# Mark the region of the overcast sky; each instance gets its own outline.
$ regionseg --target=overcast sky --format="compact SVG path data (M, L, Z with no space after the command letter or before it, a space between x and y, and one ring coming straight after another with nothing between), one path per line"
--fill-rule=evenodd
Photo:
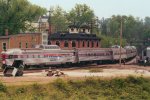
M68 11L72 9L75 5L75 4L79 3L77 4L84 4L84 3L91 7L91 9L93 9L97 17L98 16L100 18L104 17L107 18L112 16L113 15L119 15L117 14L124 15L133 15L134 17L138 17L143 18L147 16L150 16L150 0L28 0L33 4L35 4L48 9L52 6L57 6L57 5L61 6L64 10Z

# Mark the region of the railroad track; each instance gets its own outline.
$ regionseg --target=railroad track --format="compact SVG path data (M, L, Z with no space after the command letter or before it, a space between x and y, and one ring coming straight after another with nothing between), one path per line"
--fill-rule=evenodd
M56 67L51 67L52 70L54 70L58 69L62 71L74 70L78 70L82 68L82 69L97 68L116 68L115 65L116 64L106 64L100 65L92 64L89 64L85 65L75 65L77 66L73 65L75 66L61 67L62 66ZM51 68L49 67L45 67L43 68L32 68L24 70L24 73L35 73L45 71L47 71ZM133 63L135 60L135 58L127 62L125 63L127 64L133 64ZM138 69L146 69L144 68L140 67L142 68L138 67ZM1 73L4 71L0 70L0 74ZM120 69L123 69L121 68L117 67Z

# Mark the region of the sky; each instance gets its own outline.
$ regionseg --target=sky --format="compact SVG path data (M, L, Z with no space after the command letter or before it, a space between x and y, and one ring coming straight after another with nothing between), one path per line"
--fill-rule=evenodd
M44 7L48 9L52 6L54 7L59 5L61 7L66 11L70 11L76 4L87 4L94 11L95 15L99 17L100 18L105 17L103 18L108 18L112 16L113 15L131 15L135 17L143 18L147 16L150 16L150 0L27 0L29 1L33 4L40 5L38 6Z

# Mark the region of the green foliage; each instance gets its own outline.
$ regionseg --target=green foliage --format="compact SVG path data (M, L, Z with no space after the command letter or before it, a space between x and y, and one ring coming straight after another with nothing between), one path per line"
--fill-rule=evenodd
M103 100L128 100L149 100L150 98L150 80L149 78L137 77L130 76L126 78L102 79L101 79L97 77L91 77L81 80L68 80L58 79L52 83L46 84L36 84L24 86L15 86L7 87L3 85L0 86L6 88L7 88L7 92L0 92L0 99L5 99L18 100L22 99L23 100L51 100L49 99L56 100L67 100L65 99L74 100L89 100L93 99ZM6 89L1 89L2 91L6 91Z
M0 84L0 92L7 92L7 87L1 83Z
M85 25L91 25L91 21L93 25L94 26L95 24L96 18L94 14L94 12L90 7L85 4L76 4L74 8L72 8L72 10L67 13L67 12L63 10L60 6L53 7L50 9L51 13L51 17L49 18L52 20L49 20L50 22L54 27L56 32L61 31L66 31L68 27L70 24L74 24L79 26L87 24ZM93 32L95 29L93 26Z
M55 31L66 31L68 27L68 24L65 22L67 22L66 13L60 6L56 6L56 7L51 8L51 19L50 17L51 21L50 19L52 26L56 27L55 28Z
M26 92L27 91L24 87L20 87L22 88L19 88L16 90L16 94L21 94Z
M145 40L146 39L150 38L150 34L149 36L150 30L150 19L149 17L145 17L145 18L144 22L142 19L133 17L134 16L127 16L123 15L123 16L118 15L116 16L114 15L110 18L105 19L103 18L100 20L101 32L102 35L107 37L109 36L110 38L110 36L114 38L119 38L120 36L121 21L122 19L122 37L127 40L129 40L126 42L132 45L137 45L137 46L141 44L138 42L142 41L141 42Z
M74 8L71 10L67 16L69 22L76 24L74 25L79 25L79 26L83 24L89 24L94 18L95 17L94 14L93 10L88 6L85 4L76 4Z
M101 35L99 36L102 40L101 41L101 47L106 48L110 47L114 45L120 45L120 39L118 38L114 38L110 36ZM124 47L127 43L126 39L122 39L122 47Z
M5 31L5 29L8 29L11 34L17 33L21 31L25 31L28 27L27 28L28 24L29 23L39 18L39 16L43 15L46 11L46 9L40 7L32 4L26 0L0 0L0 16L1 14L0 19L0 34L3 35L4 35Z
M103 72L103 69L97 68L93 68L88 71L94 73L100 72Z

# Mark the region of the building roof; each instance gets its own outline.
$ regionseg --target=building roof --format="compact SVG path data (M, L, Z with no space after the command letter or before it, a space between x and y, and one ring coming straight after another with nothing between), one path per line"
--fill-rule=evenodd
M29 34L42 34L40 33L20 33L18 34L11 35L5 36L0 36L0 39L7 39L13 36L19 36Z
M0 36L0 39L6 39L10 38L10 36Z
M67 27L72 28L79 28L79 26L75 25L70 25Z
M69 40L67 39L74 40L102 40L95 35L96 34L90 34L80 33L76 34L78 33L70 33L72 34L68 33L56 33L49 35L49 40Z

